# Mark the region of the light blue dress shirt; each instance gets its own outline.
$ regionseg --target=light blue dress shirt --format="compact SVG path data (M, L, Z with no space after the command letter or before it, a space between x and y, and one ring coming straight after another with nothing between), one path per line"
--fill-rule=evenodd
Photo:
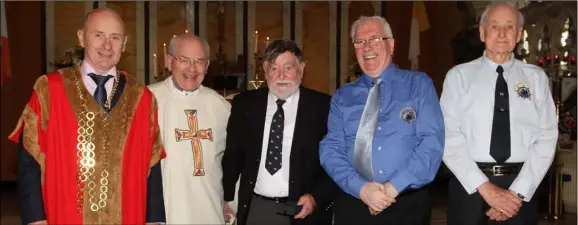
M431 182L434 178L439 168L443 153L444 139L444 127L443 118L435 88L431 79L424 73L398 69L396 65L391 64L379 75L382 80L380 88L380 113L374 135L372 152L374 181L381 183L391 182L400 194L408 188L417 189ZM342 190L358 199L361 188L368 181L357 173L354 168L354 148L355 138L368 94L374 79L364 74L362 77L338 89L332 97L328 123L328 132L320 144L320 157L321 165Z

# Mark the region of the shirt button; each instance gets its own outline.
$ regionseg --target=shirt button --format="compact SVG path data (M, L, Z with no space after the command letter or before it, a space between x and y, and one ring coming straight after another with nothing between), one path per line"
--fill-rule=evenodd
M249 182L251 186L253 183L252 181Z
M379 170L379 174L383 174L383 171L381 170Z
M505 94L502 92L500 92L499 95L502 96Z
M504 112L506 110L503 108L498 109L502 112Z
M381 130L381 127L379 125L378 130Z
M245 204L242 206L245 208L248 206Z
M381 146L379 146L378 148L379 152L381 150Z

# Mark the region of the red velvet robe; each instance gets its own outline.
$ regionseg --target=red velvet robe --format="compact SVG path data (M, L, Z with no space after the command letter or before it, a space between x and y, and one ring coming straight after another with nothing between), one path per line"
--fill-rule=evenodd
M10 136L11 141L18 142L19 134L24 130L23 145L40 165L42 175L42 192L46 217L48 224L144 224L146 215L147 189L147 178L149 171L164 155L157 122L157 104L151 92L134 78L122 73L126 80L126 84L118 101L109 114L110 125L104 131L102 127L102 120L95 120L94 132L96 160L97 165L95 174L99 174L102 168L99 156L100 142L106 136L110 142L109 159L109 169L108 202L102 212L91 212L86 184L83 194L84 198L82 209L77 210L77 131L78 127L77 120L80 111L79 94L83 95L90 111L98 112L100 106L95 102L80 80L81 93L76 90L74 75L80 79L79 69L67 68L38 78L34 86L34 90L14 132ZM98 200L100 185L99 176L95 178L96 188L95 196Z

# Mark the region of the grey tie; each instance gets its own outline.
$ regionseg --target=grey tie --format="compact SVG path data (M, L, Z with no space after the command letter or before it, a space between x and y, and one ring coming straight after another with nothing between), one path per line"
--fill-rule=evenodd
M361 176L370 181L373 180L372 153L372 143L376 125L379 117L380 99L379 95L380 91L380 85L381 80L379 78L374 81L374 85L370 88L368 96L360 122L356 136L354 150L354 166L356 170Z

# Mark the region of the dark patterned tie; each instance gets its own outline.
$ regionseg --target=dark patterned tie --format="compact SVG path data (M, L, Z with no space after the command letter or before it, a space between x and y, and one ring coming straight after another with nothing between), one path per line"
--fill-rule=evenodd
M508 87L503 75L503 70L502 66L498 66L496 70L498 74L495 90L495 96L494 111L491 136L490 151L490 155L496 160L498 164L502 164L511 156L510 129L509 106L509 100Z
M276 101L278 108L277 106L277 110L273 116L270 129L269 140L268 144L266 161L265 167L270 174L273 175L282 167L282 147L284 124L284 111L282 105L287 101L279 99Z
M107 92L105 88L105 85L108 80L113 77L112 75L108 75L104 76L95 74L93 73L89 73L91 74L88 74L94 81L97 85L97 87L95 91L93 96L96 101L102 108L106 110L105 105L105 104L107 100Z

